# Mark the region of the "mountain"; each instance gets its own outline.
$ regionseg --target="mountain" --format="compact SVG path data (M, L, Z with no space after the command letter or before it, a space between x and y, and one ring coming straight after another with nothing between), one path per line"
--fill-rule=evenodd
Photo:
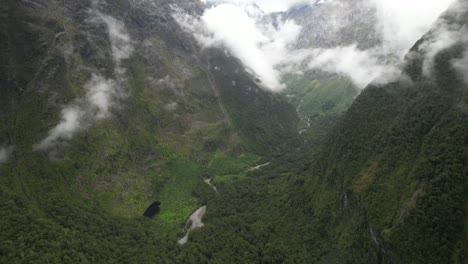
M406 73L412 80L403 80L382 86L371 85L360 94L337 127L330 135L310 171L313 176L305 178L302 187L307 194L302 193L295 199L302 204L305 196L309 197L312 211L331 210L337 214L331 222L329 213L320 213L316 216L330 221L327 226L328 236L336 238L335 251L343 251L347 263L464 263L466 248L466 181L467 99L468 85L452 63L464 57L468 45L461 39L439 51L435 57L433 71L429 76L425 74L424 66L427 59L424 47L436 38L442 24L452 28L464 28L468 24L466 3L459 2L436 23L433 29L416 44L407 58Z
M314 4L301 5L295 6L286 11L272 14L270 19L274 20L279 19L283 21L292 20L302 28L294 48L298 50L303 49L332 49L355 45L360 50L367 50L379 47L382 41L382 37L378 29L377 11L368 1L357 0L349 1L336 0L332 1L318 1ZM310 69L306 67L301 70L305 73L301 75L288 74L283 80L288 84L284 93L288 96L289 100L298 110L301 121L298 128L301 133L310 143L316 147L321 143L336 123L346 111L361 90L346 76L327 72L320 69Z
M378 22L376 16L376 10L367 1L359 0L348 1L340 0L335 0L331 1L320 1L312 5L306 5L294 7L285 12L274 14L285 20L292 20L302 27L301 33L297 42L297 48L333 48L339 46L347 46L357 44L358 48L364 50L372 48L381 43L381 37L377 31Z
M147 256L139 254L124 254L131 248L149 251L156 246L177 248L177 236L182 235L187 217L215 193L202 181L219 173L227 180L236 181L230 175L243 173L248 167L257 165L265 157L277 155L295 143L296 133L297 112L282 97L265 91L259 87L236 59L219 52L202 52L192 37L181 29L172 16L178 10L200 15L204 8L199 1L70 1L23 0L3 2L0 15L1 41L0 151L2 155L0 166L1 247L0 262L28 262L32 260L43 262L103 262L117 259L128 262L158 261L160 257L156 250ZM146 221L142 216L146 209L156 201L160 201L160 212L155 221ZM232 168L224 168L228 162Z
M203 4L197 0L178 1L168 0L73 1L69 0L4 0L0 6L0 243L0 263L341 263L464 263L466 254L466 201L467 83L456 67L468 49L467 42L455 42L435 54L433 69L427 67L428 45L437 43L439 24L461 30L467 25L468 8L460 3L443 17L409 52L405 64L405 78L385 85L371 85L359 94L350 81L338 76L326 76L312 80L292 75L284 77L288 88L284 93L273 93L261 88L240 62L222 49L201 49L190 34L181 29L172 14L181 11L197 16L203 12ZM290 12L291 16L324 20L333 1ZM339 23L363 23L365 29L373 23L364 18L373 11L354 9L349 6L350 16ZM375 42L355 31L336 41L328 35L323 47L356 39L366 46ZM327 26L316 25L317 29L309 28L307 40L320 40Z
M289 152L272 160L270 165L254 173L254 178L222 190L224 194L209 203L212 213L208 224L202 232L193 235L191 246L182 255L199 263L208 263L207 259L224 262L277 263L466 263L466 225L467 155L466 148L468 123L467 100L468 84L454 63L465 56L468 44L461 38L437 52L431 74L424 73L427 60L427 46L439 39L441 26L461 33L467 22L467 5L460 2L452 7L412 49L406 58L404 78L385 85L370 85L358 96L344 116L327 136L318 153Z

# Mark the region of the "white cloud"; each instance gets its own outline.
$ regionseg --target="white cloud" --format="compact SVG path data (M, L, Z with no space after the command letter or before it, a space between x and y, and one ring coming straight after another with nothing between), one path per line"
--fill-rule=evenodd
M4 163L7 162L13 152L14 148L13 146L9 146L5 147L0 147L0 163Z
M339 47L332 49L316 49L311 51L311 58L308 67L312 69L319 69L327 72L343 74L349 77L359 88L364 88L370 83L386 83L398 79L401 74L400 69L395 65L386 64L384 60L379 55L379 50L371 50L363 51L356 48L356 46L351 46L347 47Z
M237 5L242 4L255 4L259 6L263 10L268 13L273 12L279 12L288 10L291 7L298 4L310 4L315 3L315 0L201 0L205 3L213 3L217 4L228 3L233 3Z
M378 22L377 29L382 35L383 41L381 46L368 50L358 50L355 45L330 49L316 49L312 47L308 50L291 50L292 46L298 38L301 28L292 21L281 22L269 20L266 13L273 11L283 11L295 4L302 3L315 4L316 0L291 0L287 1L265 0L206 0L205 2L218 4L206 10L202 17L198 19L187 15L176 14L175 18L184 28L193 33L195 37L204 47L219 46L225 46L251 70L255 73L266 87L276 91L284 87L280 82L282 73L291 70L296 70L298 66L305 63L311 68L342 74L348 76L359 86L363 88L372 81L376 83L382 83L396 79L399 75L398 65L414 43L429 30L434 22L449 6L454 0L391 0L363 0L368 4L376 9ZM256 4L267 12L258 9L252 4ZM323 4L331 1L318 1ZM333 0L338 4L340 0Z
M300 27L291 21L282 22L278 20L276 28L270 24L262 24L257 20L261 18L256 10L230 4L222 4L215 7L208 9L199 20L188 15L175 15L176 20L185 28L192 32L201 45L205 47L216 46L225 46L261 79L262 83L267 87L273 90L278 90L282 88L280 81L280 73L277 66L285 61L288 56L290 44L294 43L300 32Z
M104 78L100 73L92 73L90 80L84 86L87 91L85 99L76 99L72 104L65 107L62 111L61 116L61 120L49 133L47 137L33 148L37 150L47 150L65 141L72 139L75 134L88 128L94 122L109 117L111 108L115 103L115 97L119 96L123 93L121 85L125 82L125 70L121 65L122 60L130 58L134 50L131 38L126 29L124 23L108 15L96 11L93 13L94 18L90 20L93 23L99 22L95 19L100 19L106 24L108 31L108 38L111 43L112 53L115 64L114 72L117 80Z
M425 41L419 48L425 55L423 63L423 71L424 75L429 76L431 75L435 57L439 52L452 46L458 43L468 43L468 29L466 26L455 23L452 23L443 19L436 24L431 32L428 37ZM463 60L462 60L457 64L459 67Z
M80 100L78 99L71 105L66 106L61 113L61 120L49 133L47 137L33 148L37 150L47 150L65 141L72 139L75 134L86 129L94 122L106 118L110 115L110 110L113 104L113 99L118 92L118 85L114 80L105 78L98 74L93 73L90 80L85 85L86 90L87 88L86 100Z
M97 12L98 16L102 19L107 26L110 40L112 45L112 51L115 62L118 64L124 59L128 59L134 51L131 38L123 22L120 21L111 16L107 15Z
M97 112L95 115L95 119L101 119L105 118L109 116L109 110L113 103L112 100L117 93L116 89L117 85L115 81L111 79L106 79L100 75L92 74L92 76L88 83L85 86L88 91L87 95L87 99L89 103L93 106L97 108Z
M378 19L377 30L382 36L382 45L368 50L358 50L355 46L341 47L325 50L314 50L312 60L308 65L312 68L318 68L326 71L339 73L350 77L358 87L364 88L370 83L385 83L399 79L401 72L399 66L403 61L404 57L415 43L430 30L433 31L420 47L425 55L423 70L425 75L429 77L435 55L440 51L460 41L466 30L462 30L459 25L449 25L443 20L437 19L453 4L454 0L394 0L390 1L384 0L367 0L376 10L376 18Z
M447 10L454 0L368 0L372 5L376 7L379 24L377 26L382 35L384 48L389 50L394 54L402 58L415 43L422 36L429 31L433 24L442 13Z
M83 122L83 118L85 115L84 111L78 107L70 107L63 109L61 115L62 115L60 123L53 128L53 129L49 131L49 135L42 141L33 148L39 150L46 150L52 147L65 140L70 140L79 130L84 129Z
M457 69L460 74L464 79L464 80L468 85L468 50L465 50L465 51L462 58L453 62L454 67Z

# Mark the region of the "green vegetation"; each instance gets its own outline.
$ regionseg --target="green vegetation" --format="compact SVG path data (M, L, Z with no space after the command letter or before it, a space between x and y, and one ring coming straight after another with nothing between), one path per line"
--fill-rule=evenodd
M284 78L288 88L283 93L292 95L290 100L294 105L301 106L299 109L301 113L312 118L322 116L343 115L352 103L354 99L358 94L358 88L354 86L352 82L346 78L337 76L326 79L321 79L309 80L307 76L301 76L289 75Z
M213 184L222 186L235 183L240 180L246 179L246 174L248 169L254 166L261 160L261 157L253 154L243 154L236 156L230 155L228 156L218 151L210 162L207 167L213 179Z
M288 88L282 92L287 98L289 102L295 106L300 118L297 128L298 131L309 140L309 147L316 148L324 141L329 133L351 105L354 99L358 94L358 88L353 85L351 81L344 77L337 76L311 80L309 76L305 75L286 75L284 80Z
M235 174L245 170L249 167L260 161L260 157L256 155L252 154L242 154L238 156L228 156L218 151L208 165L208 169L209 168L213 174L218 175Z
M7 87L0 97L1 109L0 144L15 145L15 152L8 163L0 164L0 195L1 223L0 263L24 262L53 263L86 262L90 263L114 261L136 263L160 263L181 254L176 241L182 235L186 220L195 209L213 199L214 191L202 181L207 174L226 178L233 174L246 179L245 169L256 164L262 157L250 153L252 148L240 139L228 116L220 109L226 99L231 109L240 109L251 102L242 102L235 90L230 93L241 101L232 102L229 97L217 98L205 69L194 63L189 55L183 56L171 49L159 46L158 55L135 53L130 59L123 62L127 76L123 97L119 99L109 118L92 124L49 152L33 150L33 146L42 140L60 120L60 109L86 96L85 85L95 67L108 78L114 78L110 44L104 28L74 20L87 19L87 15L73 17L67 14L84 8L74 3L66 3L68 9L56 8L54 0L50 2L46 12L32 12L20 3L8 0L8 16L0 16L2 33L8 43L0 49L2 71L0 81ZM262 91L261 102L250 108L250 112L258 112L257 108L277 109L277 104L285 109L288 105L273 98L262 98L269 93ZM152 221L141 217L146 207L156 200L161 201L161 213ZM267 132L273 127L269 119L254 126ZM273 145L279 133L273 130L263 145ZM81 49L65 58L63 48L68 45ZM126 10L124 1L114 2L112 11ZM180 71L180 66L189 69L190 74ZM133 13L131 19L137 20L141 14ZM153 41L160 45L163 35ZM236 125L242 126L242 120L238 117ZM243 72L238 77L249 80ZM80 27L84 24L89 28L83 31ZM153 75L156 66L159 75ZM238 64L225 58L227 63ZM261 90L254 83L253 89Z
M254 81L252 76L246 72L244 68L240 62L226 55L220 50L212 49L208 51L209 53L209 64L212 69L214 81L219 88L221 98L230 118L240 137L243 144L250 151L263 156L272 156L281 153L297 144L296 128L298 120L298 117L293 106L287 103L282 96L270 92L259 87Z
M180 219L188 219L188 216L199 207L198 201L199 200L192 195L198 186L200 179L201 170L195 164L191 164L180 160L176 160L170 164L170 168L169 172L173 177L168 177L168 181L162 186L160 194L156 194L156 200L160 201L162 210L160 214L157 217L157 221L155 221L155 229L161 236L179 231L181 228Z
M313 207L329 207L332 211L341 213L331 219L344 219L344 223L330 221L330 229L339 231L334 235L340 238L339 247L346 261L358 263L356 254L364 254L365 247L355 248L352 254L347 247L364 243L371 235L370 229L375 236L375 246L382 259L391 259L405 263L449 263L460 258L464 242L463 234L464 210L463 198L464 192L463 182L467 179L463 168L466 155L462 142L466 141L467 130L466 113L456 106L464 103L465 85L450 66L440 67L436 64L436 71L445 71L435 81L421 77L410 84L403 82L390 84L383 87L369 87L359 96L338 126L330 136L312 168L316 177L308 177L305 182L306 189L313 198ZM461 55L460 50L454 47L439 54L437 60L440 65ZM367 234L354 229L357 225L361 225ZM296 199L301 199L308 194L301 193ZM324 201L323 197L331 195L332 199ZM371 263L377 260L370 255ZM412 71L422 71L414 67Z
M108 10L125 21L135 38L146 42L123 65L127 70L125 95L118 99L110 117L94 123L51 151L34 151L33 147L60 121L60 109L86 95L84 86L94 68L109 78L114 78L109 41L102 27L87 23L86 3L71 1L51 1L33 12L20 1L6 1L8 15L0 15L0 35L8 41L0 43L0 83L3 88L0 98L0 144L15 145L15 151L8 162L0 164L0 263L388 263L464 263L467 253L467 158L468 126L466 85L453 69L451 62L462 55L466 47L456 45L436 55L434 75L429 79L422 74L422 57L416 53L410 58L405 71L412 80L368 87L353 101L358 92L348 80L338 77L314 80L301 76L287 76L285 80L290 88L283 94L273 94L261 88L237 61L219 50L206 50L201 58L194 58L190 43L171 21L162 21L130 7L126 1L108 1ZM183 229L190 214L202 205L208 205L203 228L192 231L187 245L179 246L176 241L186 233ZM156 200L161 201L161 212L152 220L142 217L144 210ZM218 193L202 181L208 177L218 189ZM248 169L267 162L271 163L256 170ZM308 131L299 136L298 131L306 127Z

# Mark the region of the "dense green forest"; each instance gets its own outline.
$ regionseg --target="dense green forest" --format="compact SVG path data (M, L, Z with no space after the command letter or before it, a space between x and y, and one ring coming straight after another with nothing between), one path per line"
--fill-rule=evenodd
M6 147L12 155L0 165L0 263L358 263L467 263L467 202L468 84L451 63L468 51L467 43L456 43L435 55L434 73L430 76L423 75L424 55L417 50L431 33L421 39L405 61L405 78L385 85L371 85L361 92L346 77L334 76L313 79L310 75L286 75L283 80L289 87L281 93L271 93L235 59L221 49L199 49L192 38L182 31L170 15L172 1L163 1L153 14L132 1L120 0L98 5L92 1L8 1L0 3L0 149ZM121 86L106 118L90 118L87 84L97 73ZM68 107L83 108L88 115L79 130L71 136L62 138L50 149L43 150L36 148L65 118L60 114ZM130 34L134 39L125 44L133 50L126 58L116 59L111 27L120 24L95 11L104 11L126 25L126 32L117 26L120 35ZM191 231L187 244L181 245L177 241L186 234L186 221L197 208L207 205L204 226ZM161 202L161 212L153 219L143 217L143 211L156 200ZM179 7L192 12L202 12L198 1L186 1ZM452 19L449 12L446 19L455 24L467 25L467 13Z

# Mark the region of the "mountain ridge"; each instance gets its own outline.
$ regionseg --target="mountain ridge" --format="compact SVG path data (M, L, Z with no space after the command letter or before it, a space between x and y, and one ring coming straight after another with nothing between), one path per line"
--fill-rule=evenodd
M142 1L79 1L11 0L0 6L0 33L5 42L0 42L0 147L7 146L9 158L0 164L0 262L68 262L191 263L463 263L466 259L466 200L467 84L452 63L462 58L467 50L466 43L455 43L436 53L430 77L425 75L426 44L437 38L435 28L423 37L407 55L405 70L407 77L385 85L370 85L352 102L355 87L346 78L307 80L289 76L286 83L298 89L298 99L267 91L245 69L241 62L221 49L201 49L192 36L181 29L171 14L179 8L196 16L204 12L201 2L194 0L181 3L172 0ZM206 209L203 228L191 230L187 243L181 246L176 242L185 235L186 220L200 207ZM448 12L440 19L464 27L468 22L466 13ZM50 148L37 150L33 147L58 131L62 133ZM141 216L154 201L160 202L160 212L151 220ZM69 118L63 114L66 109L78 109L85 117ZM311 117L308 132L298 133L305 125L304 116ZM99 85L92 85L98 74Z

